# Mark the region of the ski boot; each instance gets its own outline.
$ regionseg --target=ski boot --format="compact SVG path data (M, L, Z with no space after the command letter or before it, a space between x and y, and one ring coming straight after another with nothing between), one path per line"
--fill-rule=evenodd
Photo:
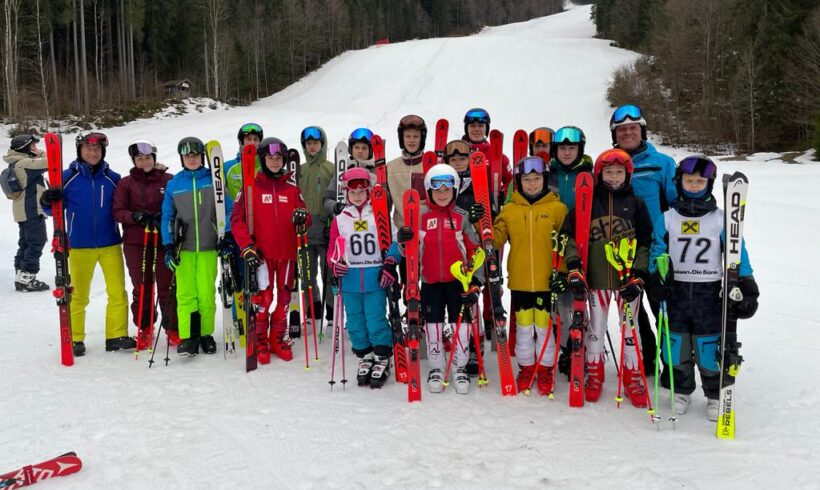
M374 363L370 372L370 379L369 383L371 389L378 389L383 386L389 377L390 371L390 357L374 356Z
M596 363L586 362L586 371L587 375L585 383L585 398L587 402L597 402L599 399L602 391L602 387L605 380L604 367L603 362L594 362Z
M686 412L688 407L691 400L691 395L676 393L674 397L674 403L675 415L682 415Z
M215 354L217 351L217 346L213 336L209 335L205 335L200 338L200 344L202 351L206 354Z
M717 422L719 415L719 399L707 399L706 411L707 419L712 422Z
M124 350L133 349L136 347L136 340L131 337L124 336L106 340L105 350L109 352L112 351Z
M375 362L375 356L371 353L369 353L360 358L358 366L357 374L357 378L358 386L364 386L369 384L371 380L371 372L374 366Z
M15 280L15 287L17 291L28 292L33 292L46 291L50 289L49 285L37 279L35 273L23 272L21 270L19 281Z
M642 384L641 373L636 369L628 369L623 366L623 382L626 393L634 407L639 408L647 408L647 403L648 395Z
M148 350L152 348L152 338L150 329L146 328L144 329L139 329L137 336L137 350L143 351Z
M180 343L177 348L177 353L179 354L193 356L197 355L199 351L199 337L190 337L186 339L182 339Z
M259 364L266 365L270 363L271 357L271 353L269 347L269 343L267 339L259 339L256 344L257 350L257 361Z
M179 334L177 330L167 330L168 340L170 346L175 347L180 345L181 341Z
M539 364L536 369L537 377L537 385L538 391L541 396L547 396L549 395L554 383L553 374L553 370L551 366L550 367L544 366Z
M455 385L455 390L457 394L468 394L469 392L471 382L469 376L464 368L458 368L454 373L453 377L453 381Z
M286 333L287 329L283 324L282 326L272 329L269 340L271 352L284 361L291 361L293 358L293 353L291 348L292 344Z
M518 392L527 393L530 388L529 384L532 378L535 373L536 369L535 364L527 366L523 366L519 365L519 372L516 379Z
M428 386L428 390L432 393L441 393L443 390L443 372L439 369L431 369L428 375L427 382Z
M86 352L86 348L83 341L75 341L72 346L73 354L76 357L80 357L84 356Z

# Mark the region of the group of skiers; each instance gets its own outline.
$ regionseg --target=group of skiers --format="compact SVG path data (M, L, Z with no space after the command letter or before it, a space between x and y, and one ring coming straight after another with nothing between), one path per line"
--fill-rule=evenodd
M347 168L338 170L328 159L327 135L315 125L304 129L299 138L306 161L298 167L298 187L287 165L290 151L281 139L265 137L259 124L244 124L238 132L239 154L222 166L227 224L218 230L212 176L204 142L187 137L177 144L182 170L173 176L156 159L157 148L147 141L136 141L127 149L134 166L123 179L105 162L107 139L103 133L87 133L76 138L77 158L63 174L63 188L45 188L41 175L46 168L34 137L24 146L16 136L6 157L24 177L26 218L38 221L36 226L20 224L21 250L15 260L17 290L45 289L33 276L45 233L41 217L57 199L64 203L70 249L69 264L73 289L71 314L74 355L83 356L85 313L91 279L98 261L106 280L106 350L151 348L154 321L160 314L170 344L183 354L213 353L219 256L235 264L238 277L258 269L261 280L252 312L235 311L233 315L255 315L256 332L248 332L258 363L269 364L272 354L287 362L293 358L287 319L295 282L298 242L307 236L311 298L316 323L333 318L333 302L325 300L332 282L341 295L352 351L358 358L357 383L380 388L389 377L397 335L386 315L389 290L407 284L407 244L417 239L422 312L430 393L444 391L451 360L455 392L468 394L472 377L479 376L485 336L495 321L485 270L478 266L466 280L453 263L471 264L482 247L479 221L491 212L494 250L507 246L505 275L511 298L510 327L517 364L516 390L528 393L533 383L542 396L553 394L557 372L570 375L572 303L586 301L590 317L584 333L584 397L589 403L599 400L604 382L608 310L611 304L637 318L638 328L622 328L618 383L634 407L646 407L650 400L645 375L654 375L656 359L672 359L661 380L667 389L673 377L676 413L684 414L695 386L694 366L698 366L711 420L716 419L720 371L716 361L721 329L723 216L712 193L717 174L716 163L704 156L690 156L677 164L647 141L647 122L637 105L617 107L609 121L613 145L594 160L585 153L586 137L580 127L538 128L529 133L529 154L512 164L504 157L491 209L485 209L473 193L470 157L478 151L490 157L490 116L483 108L471 109L464 116L464 136L445 144L442 161L423 171L427 125L421 117L408 114L397 125L401 156L386 163L386 179L378 174L371 130L356 128L347 141ZM759 293L744 245L738 286L743 294L729 301L729 315L747 319L756 312ZM576 244L575 181L580 173L591 173L594 185L587 245ZM377 181L387 192L392 207L393 241L386 250L379 247L379 224L370 199ZM672 351L661 357L641 298L646 290L656 319L662 302L666 307ZM256 145L256 175L251 196L244 193L241 152L244 145ZM404 195L413 188L422 199L418 228L405 225ZM127 298L124 282L123 253L132 283L131 313L138 332L135 339L127 335ZM157 301L145 301L148 290L156 283ZM616 261L629 248L628 262Z

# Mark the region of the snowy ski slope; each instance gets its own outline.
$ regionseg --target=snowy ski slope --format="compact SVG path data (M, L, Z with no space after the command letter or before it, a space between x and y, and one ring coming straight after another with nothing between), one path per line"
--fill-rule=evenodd
M353 355L347 355L348 388L329 392L329 340L320 345L320 359L306 372L300 340L291 364L276 360L246 375L241 354L224 361L222 354L183 359L172 352L170 364L147 369L147 356L104 352L104 286L99 271L93 285L87 325L88 354L66 369L59 362L57 311L49 293L18 294L12 289L17 232L8 202L0 210L0 322L0 473L74 449L84 460L84 469L76 475L37 486L44 488L466 488L722 488L817 487L818 425L810 417L820 402L815 386L820 370L814 362L820 326L815 314L820 270L810 243L817 238L819 165L790 165L760 154L747 161L719 162L720 173L743 170L751 180L745 234L762 297L757 317L739 324L745 362L737 386L737 438L733 443L714 439L714 425L705 420L705 401L699 389L674 432L667 422L657 431L643 410L614 404L616 374L610 362L602 401L579 410L568 408L566 383L559 383L555 401L535 396L501 399L494 353L487 352L490 386L467 395L423 393L422 403L407 404L405 386L390 381L380 392L356 388ZM315 123L326 128L332 146L356 127L367 126L388 138L388 158L398 155L395 128L401 115L417 112L431 127L439 116L451 120L451 139L460 136L462 114L471 107L484 106L507 137L507 154L514 129L573 124L585 129L592 157L610 145L605 89L612 70L638 56L594 38L589 7L577 7L555 16L488 29L472 37L414 41L344 53L291 87L247 107L139 121L105 131L111 139L107 160L123 174L132 166L124 148L135 139L150 139L159 146L159 160L177 169L176 142L186 135L222 140L228 154L235 151L237 127L250 120L262 124L266 133L297 147L299 130ZM53 283L53 262L46 249L41 278ZM660 414L668 415L668 397L663 392ZM686 152L666 148L677 160Z

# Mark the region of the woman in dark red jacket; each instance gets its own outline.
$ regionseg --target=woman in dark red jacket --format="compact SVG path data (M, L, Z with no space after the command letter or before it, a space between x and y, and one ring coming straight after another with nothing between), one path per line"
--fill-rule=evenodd
M172 273L165 265L163 259L165 253L159 235L163 197L166 186L173 176L166 172L166 167L156 163L156 147L148 141L137 141L129 146L128 151L134 165L128 176L121 179L115 191L113 205L113 217L123 228L123 247L126 264L133 287L131 309L134 324L139 328L137 350L147 350L151 345L153 326L151 320L157 318L157 310L152 311L152 305L158 295L163 318L162 324L166 329L171 345L178 345L179 341L174 304L168 305ZM140 313L140 301L141 289L143 298Z

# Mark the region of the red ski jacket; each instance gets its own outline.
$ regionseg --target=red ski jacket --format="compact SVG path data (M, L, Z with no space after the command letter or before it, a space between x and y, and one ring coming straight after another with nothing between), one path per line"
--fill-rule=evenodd
M449 282L455 280L450 271L451 265L457 261L465 261L467 257L471 256L478 245L479 239L474 227L468 221L466 212L455 206L454 200L446 207L439 207L428 198L428 203L421 208L419 225L421 274L421 281L428 284L434 283ZM476 270L476 278L480 280L481 276Z

